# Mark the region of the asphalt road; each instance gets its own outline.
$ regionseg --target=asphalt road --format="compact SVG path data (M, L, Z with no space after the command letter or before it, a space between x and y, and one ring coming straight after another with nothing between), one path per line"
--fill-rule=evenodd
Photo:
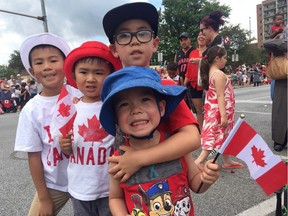
M276 202L275 195L267 196L265 194L254 180L250 176L248 168L238 170L221 170L221 175L219 180L204 194L192 194L195 210L195 215L200 216L253 216L275 215ZM27 157L26 153L16 152L13 151L17 123L19 114L14 113L8 114L0 115L0 166L1 170L0 175L0 216L19 216L26 215L35 192L28 168ZM272 149L273 143L271 139L271 102L269 92L269 86L251 87L235 89L236 103L236 119L241 114L245 114L245 119L264 139ZM70 201L58 215L63 216L72 215L72 209ZM277 153L283 158L287 158L287 148L283 152ZM199 150L192 153L195 157L199 154ZM221 157L217 161L221 166L222 160Z

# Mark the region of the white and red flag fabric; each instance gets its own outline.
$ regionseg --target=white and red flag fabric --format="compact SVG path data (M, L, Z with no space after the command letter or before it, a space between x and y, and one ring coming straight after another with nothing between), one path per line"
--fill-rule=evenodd
M225 46L229 46L231 43L231 42L228 36L224 36L223 38Z
M52 118L52 127L54 131L54 133L59 134L59 132L61 133L63 137L66 137L67 133L72 130L74 121L77 114L75 105L73 104L72 97L66 88L66 85L63 85L59 96L57 102L55 111Z
M221 154L234 156L244 161L247 165L250 172L251 177L258 183L266 194L269 195L282 187L287 184L287 165L283 162L279 156L273 154L273 153L269 147L260 135L243 119L239 118L229 135L219 150Z

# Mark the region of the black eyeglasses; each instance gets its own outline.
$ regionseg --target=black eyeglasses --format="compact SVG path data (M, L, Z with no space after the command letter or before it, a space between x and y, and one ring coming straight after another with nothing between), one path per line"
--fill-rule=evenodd
M114 35L114 38L119 45L125 45L129 44L132 40L133 37L135 36L140 43L146 43L151 41L152 37L154 34L154 32L149 30L139 30L141 31L133 32L122 32L118 34Z
M199 30L201 31L199 32L203 33L204 29L207 29L209 27L205 27Z

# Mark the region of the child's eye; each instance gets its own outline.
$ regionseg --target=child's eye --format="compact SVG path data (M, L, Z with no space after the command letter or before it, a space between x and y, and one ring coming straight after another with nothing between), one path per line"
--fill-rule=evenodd
M144 102L145 102L152 100L148 97L143 97L142 100Z
M118 106L119 108L128 106L129 105L128 102L121 102L123 103L119 103Z
M100 71L96 71L95 74L98 75L103 75L104 73Z

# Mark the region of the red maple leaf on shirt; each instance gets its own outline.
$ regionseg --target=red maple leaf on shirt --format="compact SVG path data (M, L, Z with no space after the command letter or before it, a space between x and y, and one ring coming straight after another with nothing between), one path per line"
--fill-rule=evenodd
M71 106L69 105L67 105L63 103L62 102L59 106L59 107L58 111L60 113L56 116L62 115L60 116L65 117L71 116L70 115Z
M267 165L264 160L265 157L264 152L264 151L259 148L259 150L255 145L251 148L252 152L252 157L255 159L251 162L255 162L256 164L257 165L263 167L266 165Z
M92 141L92 146L94 142L102 142L105 137L107 137L108 133L101 127L100 129L100 122L97 118L95 114L91 119L87 119L88 123L88 128L85 124L81 125L78 126L78 133L84 138L84 142L91 141Z

